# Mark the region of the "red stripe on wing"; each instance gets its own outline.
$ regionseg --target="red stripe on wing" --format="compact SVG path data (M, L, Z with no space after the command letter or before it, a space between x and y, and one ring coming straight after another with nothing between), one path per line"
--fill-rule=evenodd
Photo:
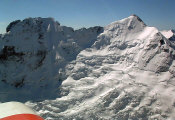
M16 114L18 115L7 116L9 117L1 118L0 120L45 120L39 116L31 114Z

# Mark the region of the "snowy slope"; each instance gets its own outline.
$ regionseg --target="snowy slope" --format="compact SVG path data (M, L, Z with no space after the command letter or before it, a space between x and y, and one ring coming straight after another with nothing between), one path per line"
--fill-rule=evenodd
M173 43L162 35L156 28L147 26L138 16L133 15L126 18L112 23L108 25L103 29L98 27L86 29L81 29L72 33L68 27L58 25L63 31L65 35L57 37L62 32L56 32L53 26L49 28L50 32L45 32L46 38L44 36L44 45L43 49L46 50L50 48L45 59L45 61L42 65L43 69L38 68L38 78L44 76L49 78L55 76L57 76L49 81L44 78L43 82L39 83L37 79L30 79L35 81L36 86L34 88L39 84L46 82L45 84L49 86L44 89L45 96L55 93L60 94L55 98L38 101L29 101L25 103L34 109L43 117L47 120L52 120L65 119L63 120L80 119L103 119L107 120L114 119L125 120L130 119L134 120L143 119L175 119L174 111L175 113L175 60L175 47ZM70 56L66 56L65 51L69 48L71 48L70 52L71 52ZM58 80L62 75L63 82L58 85ZM64 53L60 46L66 46ZM59 62L55 62L55 58L61 58ZM50 85L60 86L58 89L52 89L56 87ZM67 63L60 62L63 58ZM56 42L55 38L61 38ZM53 70L58 71L53 74ZM51 71L52 75L47 74ZM57 57L54 56L56 51ZM74 49L70 46L75 46ZM23 89L22 86L19 90ZM77 52L72 50L78 50ZM52 66L49 70L49 66ZM60 90L58 91L54 91L52 90ZM71 44L67 45L69 43L73 43ZM32 72L33 77L34 72ZM51 93L49 90L50 87Z

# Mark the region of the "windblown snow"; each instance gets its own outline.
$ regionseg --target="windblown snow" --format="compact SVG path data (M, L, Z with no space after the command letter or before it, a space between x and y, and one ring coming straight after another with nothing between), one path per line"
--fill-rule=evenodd
M138 16L133 15L126 18L112 23L103 28L98 26L86 29L86 28L75 30L69 27L62 26L51 18L29 18L22 21L13 21L7 28L7 33L0 36L0 102L13 101L21 101L36 110L38 114L47 120L70 120L74 119L79 120L85 119L90 120L94 120L98 119L105 120L110 120L114 119L121 120L134 120L157 119L161 120L166 119L172 120L175 119L175 46L174 42L167 37L163 32L159 32L156 28L147 26Z

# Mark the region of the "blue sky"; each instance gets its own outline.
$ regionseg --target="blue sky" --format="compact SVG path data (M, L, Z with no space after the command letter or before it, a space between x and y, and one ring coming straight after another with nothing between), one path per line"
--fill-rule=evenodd
M104 26L112 22L129 16L134 13L140 17L147 25L156 27L160 30L167 29L175 29L175 0L0 0L0 33L4 32L7 25L12 21L19 19L23 20L24 18L31 17L53 17L63 25L69 26L75 28L75 29L83 27L89 27L97 25Z

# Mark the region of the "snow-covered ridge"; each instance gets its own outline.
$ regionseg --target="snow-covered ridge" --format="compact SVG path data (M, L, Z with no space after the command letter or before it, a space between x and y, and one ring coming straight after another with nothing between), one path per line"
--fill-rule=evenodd
M163 35L168 39L173 42L175 41L175 31L173 30L163 30L165 31L160 31L162 35Z
M162 31L159 31L168 39L174 35L175 33L175 31L173 30L166 30Z
M5 52L8 56L0 63L0 74L4 80L0 84L0 89L4 94L1 93L0 97L3 100L11 100L18 95L18 101L22 95L25 100L30 100L35 97L40 99L40 101L28 101L26 104L36 110L43 117L47 120L52 120L65 119L65 120L74 119L131 119L135 120L140 119L175 119L175 106L175 85L175 47L174 43L161 34L156 28L147 26L137 15L132 15L127 18L111 23L103 28L99 27L95 27L87 29L82 29L75 31L71 28L59 25L58 23L51 20L42 23L39 32L38 31L40 25L28 26L21 24L26 20L16 23L7 33L1 37L2 49L1 53ZM36 21L32 25L41 18L34 18L29 21Z

